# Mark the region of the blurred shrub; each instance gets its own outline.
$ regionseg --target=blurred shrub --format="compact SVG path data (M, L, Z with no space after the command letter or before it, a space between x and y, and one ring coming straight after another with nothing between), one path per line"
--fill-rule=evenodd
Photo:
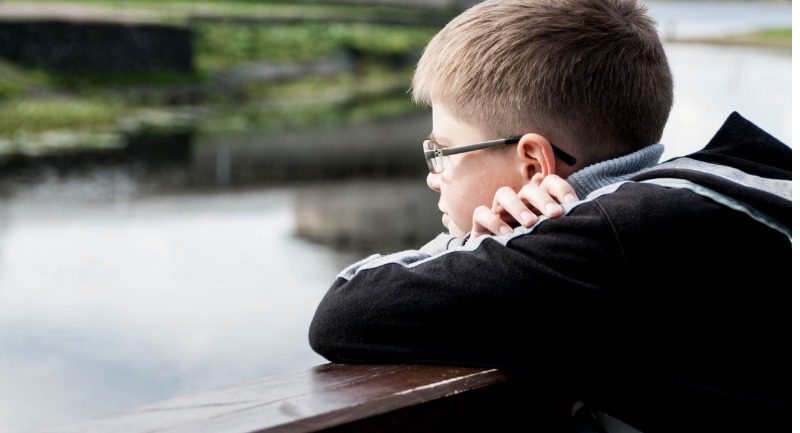
M298 129L395 116L417 110L406 95L415 60L437 29L429 27L410 27L370 24L318 23L258 25L198 21L195 25L196 72L169 72L128 71L112 73L45 70L0 61L0 146L5 154L71 147L94 143L115 144L121 131L131 129L143 113L163 112L170 125L175 118L174 113L188 111L201 132ZM238 73L249 68L236 67L266 62L284 65L321 60L340 60L348 66L331 74L299 74L289 79L274 80ZM218 3L237 8L255 7L257 2ZM188 2L162 3L163 8L188 7ZM128 5L156 6L157 1L143 0ZM228 80L242 74L244 79ZM265 65L253 65L257 71ZM353 14L356 8L347 8Z
M380 56L412 55L421 51L427 42L435 33L435 29L380 26L361 24L321 24L250 26L230 24L203 24L196 27L197 47L197 65L204 70L230 67L238 64L257 61L272 61L282 63L306 61L321 57L328 57L342 52L353 53L370 53Z

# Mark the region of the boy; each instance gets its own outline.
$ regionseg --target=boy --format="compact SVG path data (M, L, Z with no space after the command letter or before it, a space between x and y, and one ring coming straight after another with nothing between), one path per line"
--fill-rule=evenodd
M663 147L658 143L672 103L672 84L668 64L653 24L634 0L500 0L481 3L461 14L432 39L419 62L413 81L414 98L432 105L433 132L422 148L430 169L427 184L440 194L439 205L447 231L419 250L366 258L344 270L321 302L310 328L311 347L333 362L427 363L495 367L532 377L541 385L644 431L774 430L788 424L790 403L788 345L790 314L780 313L790 298L791 252L791 150L734 113L703 151L656 166ZM565 203L564 217L536 220L535 209L557 217L550 195Z

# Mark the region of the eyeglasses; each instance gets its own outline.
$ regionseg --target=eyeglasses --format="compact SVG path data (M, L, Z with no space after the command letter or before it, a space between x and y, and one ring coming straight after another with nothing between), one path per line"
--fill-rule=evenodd
M444 172L444 160L446 156L455 154L468 152L492 147L502 145L517 144L523 136L515 136L507 138L488 141L475 144L453 147L442 148L439 144L434 141L429 139L423 141L423 151L430 173L437 174ZM575 165L577 161L574 157L557 147L551 143L554 154L568 165Z

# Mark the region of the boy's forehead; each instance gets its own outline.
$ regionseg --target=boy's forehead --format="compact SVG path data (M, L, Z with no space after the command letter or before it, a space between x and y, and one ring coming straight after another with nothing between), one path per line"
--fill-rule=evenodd
M473 124L465 122L455 117L445 105L432 103L432 129L428 138L442 145L455 145L461 143L465 143L478 142L482 140L484 135L479 127Z
M459 142L464 141L464 137L457 133L458 131L448 133L447 131L439 132L434 130L429 134L427 138L443 146L452 146ZM466 139L468 142L469 138Z

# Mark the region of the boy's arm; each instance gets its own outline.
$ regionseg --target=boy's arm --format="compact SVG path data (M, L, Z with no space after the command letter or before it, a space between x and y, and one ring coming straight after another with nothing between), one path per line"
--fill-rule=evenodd
M603 316L607 299L606 288L616 284L622 260L613 230L594 202L574 208L569 218L542 222L532 235L518 235L510 239L485 237L481 242L429 256L413 251L375 258L347 269L339 276L320 304L310 328L310 341L313 349L333 362L378 362L427 363L514 368L530 364L530 353L537 357L536 364L544 369L579 359L571 348L584 352L605 339ZM518 232L531 231L521 227Z

